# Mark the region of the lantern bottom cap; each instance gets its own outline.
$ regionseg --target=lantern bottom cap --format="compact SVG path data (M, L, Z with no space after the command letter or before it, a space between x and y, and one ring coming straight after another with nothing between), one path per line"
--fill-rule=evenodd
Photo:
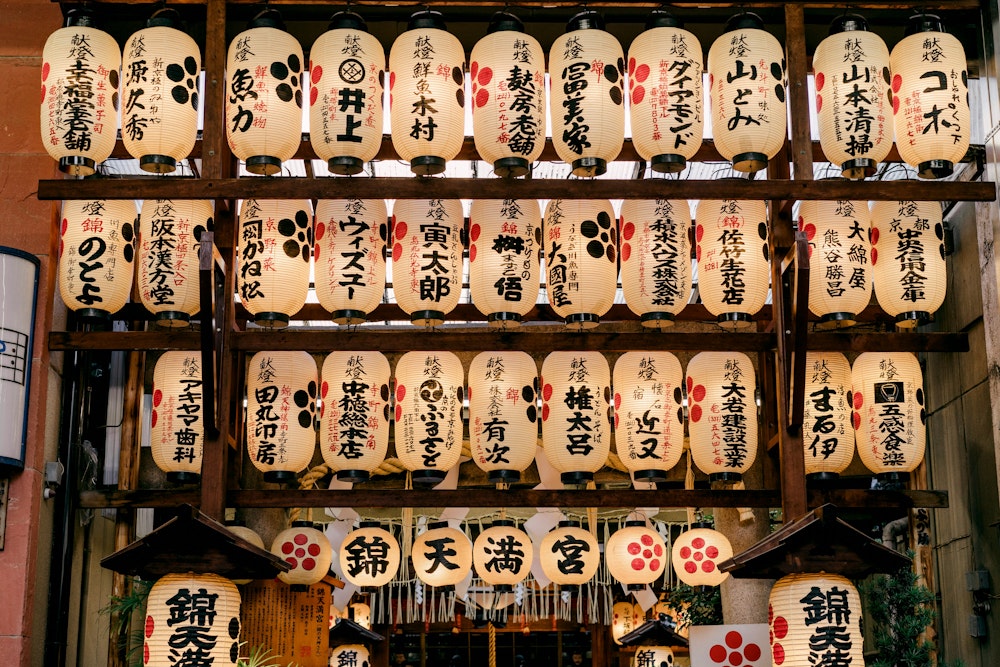
M658 173L679 173L685 169L687 161L685 157L678 154L659 154L653 156L650 160L650 166L652 170Z
M364 161L359 158L351 156L338 156L327 159L328 169L331 173L339 175L354 175L362 172L364 168Z
M76 155L74 156L66 156L59 159L58 165L59 171L75 176L91 176L95 171L96 163L94 159L83 156Z
M600 322L600 317L592 313L577 313L566 316L564 319L566 326L571 329L580 330L590 329L596 327Z
M512 328L520 326L522 319L520 314L512 312L496 312L489 314L487 319L488 325L492 328Z
M364 594L375 594L380 593L381 587L377 586L361 586L360 592Z
M646 328L662 329L674 326L675 316L673 313L665 312L651 312L643 313L640 317L641 325Z
M361 310L349 309L336 310L331 313L331 318L333 322L339 325L346 325L361 324L367 322L367 313Z
M455 585L438 585L426 584L436 591L442 593L449 593L455 591Z
M447 472L442 470L426 469L412 471L411 476L413 484L435 485L444 480L447 476Z
M169 482L175 484L182 484L195 483L199 482L201 477L200 473L188 471L171 471L166 473L166 477Z
M270 328L274 329L287 327L290 319L288 314L276 312L262 312L254 315L254 323L259 326L266 328Z
M508 593L513 591L513 586L509 584L494 584L493 586L494 592L499 593Z
M156 322L159 326L171 328L183 328L189 326L190 322L190 315L182 311L162 311L155 314L156 318Z
M709 474L709 482L738 482L742 481L742 473L726 472L718 472Z
M565 472L561 473L560 477L562 484L584 484L594 479L594 475L592 472L578 471L571 472Z
M875 476L880 488L892 488L893 485L904 485L909 479L909 472L882 472L875 475Z
M753 317L750 313L734 312L729 313L722 313L717 316L717 321L720 326L725 329L734 330L749 328L753 323Z
M847 161L841 164L842 176L851 179L858 180L873 176L877 170L877 161L870 158L856 158Z
M822 315L816 326L817 329L831 329L852 327L857 323L856 314L848 312L833 312Z
M769 158L766 154L758 152L746 152L734 155L731 161L734 169L739 172L750 173L756 172L766 168L768 165Z
M896 315L895 319L897 328L912 328L927 324L933 321L933 315L926 311L906 311Z
M667 477L666 471L657 469L646 469L644 470L639 470L633 471L633 477L637 480L652 482L659 482L666 481Z
M823 471L819 472L806 473L807 480L819 482L832 481L838 480L840 477L840 473L829 471Z
M940 179L951 175L954 170L954 166L951 161L943 160L931 160L919 163L917 170L919 178L930 179Z
M493 165L495 174L499 177L504 178L515 178L524 176L530 172L530 164L528 160L524 158L514 157L505 157L495 161Z
M590 157L588 158L581 158L574 160L571 164L572 174L579 177L591 177L603 175L607 170L607 163L605 159Z
M445 171L447 162L444 158L436 156L418 156L410 161L411 172L417 175L426 176L439 174Z
M627 591L640 591L645 589L647 585L645 584L631 583L627 585Z
M86 308L75 311L77 317L85 320L105 322L111 319L111 313L105 310L94 308Z
M265 175L270 176L280 173L282 166L282 160L274 156L258 155L248 157L245 161L245 165L248 172L258 175Z
M516 470L492 470L488 472L488 479L490 483L516 483L520 481L520 472Z
M560 591L571 592L576 592L580 589L578 584L558 584Z
M176 170L176 159L170 156L164 155L153 154L142 156L139 161L140 167L143 171L160 174L171 173Z
M296 479L296 473L289 471L270 470L263 473L263 481L270 483L283 483L293 481Z
M421 310L411 313L411 323L418 326L433 327L439 326L445 322L445 314L443 311L431 310Z
M357 482L364 482L370 480L370 472L363 470L339 470L336 474L338 481Z

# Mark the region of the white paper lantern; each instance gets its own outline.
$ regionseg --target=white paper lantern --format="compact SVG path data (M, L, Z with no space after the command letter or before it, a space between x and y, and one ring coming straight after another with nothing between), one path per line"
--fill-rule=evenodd
M342 575L348 582L367 589L377 588L390 582L397 573L401 558L399 545L394 536L376 521L361 521L357 529L348 534L340 547L339 562Z
M492 526L482 531L473 543L473 561L476 573L480 579L492 586L495 592L508 592L513 590L513 586L523 581L529 574L533 558L533 546L530 538L525 532L515 527L514 522L509 520L498 520L493 522Z
M385 251L388 234L387 214L384 199L321 200L317 203L314 257L316 295L323 308L329 311L334 322L344 325L363 323L384 297L386 278Z
M449 590L468 576L473 564L473 545L467 535L459 529L450 527L447 521L429 523L426 530L414 540L411 555L414 573L425 584L444 590Z
M806 352L806 374L803 431L805 451L805 471L811 479L835 479L850 465L854 454L854 431L851 424L852 396L851 366L846 357L838 352Z
M652 665L656 667L673 667L674 663L674 653L670 647L662 646L637 646L635 654L635 665Z
M168 481L176 483L196 482L200 479L205 428L203 410L204 404L202 358L200 352L167 351L156 361L153 374L150 440L152 457L157 467L166 473Z
M623 527L611 534L605 546L605 559L611 576L630 591L641 590L661 576L667 564L667 552L665 544L659 533L647 526L644 521L626 521Z
M543 537L539 546L540 563L543 573L563 590L574 590L580 585L587 583L593 578L600 566L600 549L597 539L590 531L583 529L578 521L560 521L558 526Z
M152 667L165 667L176 664L179 655L198 654L207 664L235 666L239 657L241 620L240 615L241 598L237 587L229 580L214 574L197 574L190 572L182 574L168 574L158 579L149 592L143 629L143 664Z
M617 644L621 646L621 638L638 628L642 623L644 613L640 605L629 601L619 601L614 604L612 610L612 619L611 628L613 641Z
M717 566L733 557L733 548L724 534L709 527L705 524L692 524L692 528L682 533L673 543L671 557L672 568L680 580L690 586L718 586L729 577L728 572L721 572Z
M232 533L241 539L264 551L268 551L264 544L262 539L258 533L247 527L240 522L228 521L225 524L228 531ZM254 580L250 579L232 579L233 583L239 585L245 585Z
M368 649L364 646L360 644L349 644L339 646L333 649L329 663L330 667L369 667L370 663L370 654Z
M821 665L834 650L843 664L863 665L862 607L858 592L851 582L841 575L825 574L792 574L779 579L772 588L769 600L768 616L772 660L775 667L797 667L801 665ZM836 638L836 648L831 648L831 638Z
M352 602L347 609L348 617L360 626L366 629L371 629L371 609L369 605L363 602Z
M292 586L292 590L305 591L310 586L320 582L329 572L333 557L331 545L325 534L314 526L311 521L292 521L291 527L279 533L275 538L270 550L274 555L284 559L292 568L277 575L278 579Z

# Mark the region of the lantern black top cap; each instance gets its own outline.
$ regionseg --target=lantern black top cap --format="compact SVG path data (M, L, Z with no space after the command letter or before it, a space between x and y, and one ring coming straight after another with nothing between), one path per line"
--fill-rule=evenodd
M67 13L65 19L65 27L89 27L98 28L97 14L95 10L88 6L71 8Z
M646 522L642 520L632 519L634 520L627 520L623 523L625 527L642 527L646 526Z
M524 32L524 26L522 21L515 15L508 12L502 11L496 13L492 16L487 30L487 34L492 34L498 32L507 31Z
M427 529L431 530L449 527L449 523L446 520L427 522Z
M591 29L603 30L605 26L604 18L597 11L591 10L585 10L575 15L567 22L566 31L570 32L578 30Z
M869 25L867 21L863 16L855 14L846 13L839 16L832 21L828 33L830 36L846 32L857 31L869 31Z
M285 30L285 25L279 11L270 8L266 8L251 19L248 23L248 29L261 28L275 28L281 30Z
M690 529L701 529L705 528L712 529L714 525L710 522L702 520L703 521L697 521L690 524Z
M933 14L922 13L909 17L903 36L909 36L915 34L926 32L946 32L943 22L939 16Z
M742 12L729 18L725 27L725 32L744 29L757 29L761 30L765 29L765 24L759 15L751 12Z
M381 528L382 526L380 522L375 520L365 520L358 523L359 528Z
M492 527L511 527L515 526L515 522L513 520L505 519L497 519L492 522Z
M313 521L303 520L296 520L291 522L291 527L304 527L313 528L314 526Z
M163 7L154 12L152 16L147 20L146 27L165 27L183 30L183 24L179 12L172 8Z
M581 527L581 522L576 520L563 520L558 522L558 527L562 528L573 527Z
M366 21L359 14L349 11L342 11L336 13L331 17L331 21L328 27L329 30L342 29L351 29L368 32Z
M645 25L645 29L651 29L660 27L683 28L684 24L682 20L666 10L660 9L655 9L651 11Z
M446 26L441 12L428 9L412 14L408 23L408 30L421 29L435 29L446 30Z

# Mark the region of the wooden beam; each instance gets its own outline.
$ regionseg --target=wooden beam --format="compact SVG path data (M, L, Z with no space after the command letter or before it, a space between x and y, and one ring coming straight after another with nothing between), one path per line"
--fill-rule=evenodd
M796 3L787 3L785 7L785 40L787 71L787 82L786 91L791 127L790 147L793 177L797 180L808 181L813 180L812 146L807 82L809 65L807 56L803 5Z
M204 129L201 142L202 156L201 177L205 179L217 179L231 175L226 167L232 156L226 140L225 119L225 82L223 75L225 71L227 46L225 33L226 23L226 0L207 0L205 58Z

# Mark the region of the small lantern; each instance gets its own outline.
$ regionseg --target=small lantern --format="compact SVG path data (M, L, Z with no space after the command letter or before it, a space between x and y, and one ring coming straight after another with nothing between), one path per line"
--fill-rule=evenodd
M555 199L549 201L545 212L543 232L547 277L546 288L550 305L558 316L562 317L570 328L581 330L595 327L614 302L617 283L617 233L613 208L609 200L567 200Z
M786 140L785 54L780 42L765 30L763 22L756 14L745 12L730 18L722 35L713 43L708 56L708 64L713 133L716 147L724 158L731 161L735 170L752 173L766 168L770 159L776 156Z
M608 420L611 375L607 361L601 353L590 351L574 352L552 352L544 360L541 373L543 434L543 446L547 460L560 474L563 484L581 484L593 480L594 473L601 469L606 462L610 451L610 431Z
M248 199L242 201L239 212L239 271L237 275L237 288L242 303L258 325L268 328L281 328L287 326L290 318L302 308L308 295L311 248L313 244L312 205L308 200L268 200Z
M0 311L3 315L3 336L6 359L3 372L0 376L0 424L4 425L0 435L0 470L5 474L24 469L29 419L29 397L34 360L35 324L41 262L36 255L14 248L0 246Z
M685 639L689 638L690 630L689 632L690 624L681 625L682 614L690 607L689 603L670 603L669 598L665 599L661 597L653 606L652 615L653 619L658 619L662 616L665 616L673 622L676 634Z
M225 525L228 531L247 542L260 549L267 551L267 549L264 545L263 540L259 534L253 530L245 526L242 522L232 521L227 521ZM239 585L246 585L254 579L232 579L233 583Z
M366 589L377 588L390 582L397 573L401 558L400 548L394 536L376 521L361 521L358 528L347 535L340 549L339 562L342 575L348 582Z
M529 172L531 164L539 158L545 145L545 55L539 42L525 31L519 18L510 13L498 12L491 19L487 35L476 43L471 54L470 74L472 85L472 109L474 140L480 158L492 165L496 174L503 178L523 176Z
M417 484L435 485L443 481L449 470L458 465L461 455L463 431L461 413L464 395L464 372L461 361L455 354L446 351L428 352L411 351L404 354L398 360L395 371L396 412L395 417L395 445L397 457L412 474L412 481Z
M129 299L134 273L135 237L137 218L134 201L129 200L69 200L63 202L60 232L58 279L60 294L66 306L84 319L105 320L122 308Z
M293 521L291 527L279 533L275 538L270 550L273 554L282 558L291 566L290 570L277 574L280 580L291 585L293 591L306 591L309 586L320 582L328 574L332 561L332 548L325 534L316 528L311 521Z
M493 586L495 592L509 592L513 590L513 586L523 581L529 574L533 558L533 545L528 535L516 527L512 520L497 520L477 537L473 546L473 561L476 573L486 583Z
M636 648L635 657L635 665L652 665L656 667L674 667L674 654L671 648L666 646L640 646Z
M854 454L854 432L851 424L852 396L852 384L851 367L846 357L838 352L806 352L806 375L803 431L805 450L805 467L807 476L812 479L835 479L850 465Z
M378 351L339 351L330 353L323 362L321 392L322 403L320 427L320 447L325 462L341 481L360 482L367 481L372 473L384 460L388 449L390 400L390 367L387 358Z
M767 238L766 203L760 200L701 200L697 206L695 236L699 278L698 287L703 302L707 310L717 317L720 326L727 329L746 329L753 325L753 317L766 303L770 281L770 268Z
M345 644L337 647L333 649L329 663L330 667L370 667L370 651L364 645L358 644Z
M363 628L371 630L371 608L366 602L354 602L348 605L347 612L348 618Z
M540 208L537 199L476 200L471 203L469 241L469 283L472 301L481 312L486 315L489 326L496 328L516 327L535 305L538 296L540 281L540 258L542 233Z
M445 171L447 161L457 157L464 139L464 50L458 38L448 32L440 12L427 10L411 15L407 30L396 38L390 51L390 123L393 145L401 159L410 163L411 171L418 175L434 175Z
M621 45L615 37L604 30L604 20L598 12L587 10L577 14L567 23L566 32L554 41L549 54L549 67L551 82L550 115L553 120L552 141L559 158L571 166L573 175L583 177L599 176L607 172L607 162L614 160L620 152L624 141L624 57Z
M828 36L817 46L813 59L819 136L822 149L827 160L840 167L845 178L860 179L874 175L878 164L887 157L893 142L892 92L890 88L889 50L881 37L870 31L867 21L859 15L843 14L832 22Z
M473 546L467 535L459 529L450 527L447 521L428 523L427 530L415 538L411 551L411 556L414 573L424 583L442 590L452 590L455 585L464 580L472 568L473 560Z
M675 316L683 310L690 300L692 283L689 231L691 224L690 208L686 200L625 200L621 209L621 280L624 297L630 310L640 316L642 327L664 329L673 325Z
M517 483L520 479L520 474L532 464L537 447L537 421L536 400L537 368L531 356L524 352L512 351L480 352L470 364L468 387L470 446L473 460L478 467L488 473L490 483Z
M393 288L397 303L416 325L430 327L442 325L447 314L457 306L461 296L463 279L464 217L461 200L396 200L393 213Z
M365 323L368 315L382 302L386 284L385 250L388 234L387 214L384 199L352 199L340 200L321 200L317 203L314 257L316 295L323 308L329 311L334 322L344 325Z
M168 480L175 483L196 482L200 479L204 438L204 422L202 410L204 404L202 360L200 352L167 351L157 360L154 368L150 442L154 462L159 469L165 472Z
M790 574L778 580L771 589L768 610L769 631L772 659L775 666L819 665L828 659L830 637L836 637L838 658L843 660L842 664L863 665L862 607L858 591L848 579L840 575L820 573L816 574Z
M621 645L621 638L638 628L643 622L644 613L641 606L630 601L620 601L613 604L612 612L612 620L611 627L613 640L616 644Z
M623 527L613 533L609 538L605 546L605 558L610 575L629 591L641 590L661 576L667 564L667 552L663 538L654 530L648 527L643 520L625 521Z
M560 586L560 590L569 591L575 590L578 586L589 582L596 574L600 564L600 549L597 539L590 531L583 529L579 521L560 521L558 527L545 535L539 546L541 567L544 575Z
M58 161L60 171L75 176L91 176L97 165L107 159L114 149L118 128L120 51L117 43L111 35L97 28L94 11L85 7L67 12L66 25L50 35L46 41L42 54L40 124L42 142L50 156Z
M739 352L700 352L693 357L687 367L687 386L690 444L694 464L713 481L738 482L755 461L758 445L757 407L755 402L756 378L753 364L748 356Z
M144 665L173 665L181 653L197 653L207 664L236 666L239 655L241 622L240 615L241 596L233 582L215 574L197 574L190 572L182 574L168 574L158 579L149 591L143 635L144 639L142 660Z
M274 175L280 173L283 161L291 159L301 144L302 120L302 79L305 75L302 50L296 39L286 31L278 11L266 9L248 23L247 29L236 36L229 46L226 68L226 128L228 143L234 155L245 163L248 172L261 175Z
M310 140L317 157L326 161L330 172L341 175L352 175L362 172L364 163L374 159L381 147L383 122L383 97L385 54L379 40L369 33L364 19L356 13L347 11L334 14L327 31L315 41L310 52Z
M673 542L671 561L674 571L680 580L690 586L718 586L729 577L728 573L719 571L718 565L733 557L733 548L725 535L706 524L692 524L691 529L684 532Z
M971 128L971 114L968 99L968 78L965 52L960 40L944 31L944 26L938 16L921 13L910 18L906 27L905 36L893 49L890 56L890 68L892 73L893 113L897 148L903 161L916 168L920 178L943 178L953 173L954 165L964 157L970 144Z
M940 203L936 201L878 201L873 204L871 221L872 269L875 295L881 308L896 320L897 327L909 329L933 321L933 315L943 304L947 287L947 270L944 245L944 228Z
M315 446L315 403L318 380L315 360L305 351L262 351L252 356L247 371L247 451L253 465L263 473L264 481L274 483L289 482L311 462Z

